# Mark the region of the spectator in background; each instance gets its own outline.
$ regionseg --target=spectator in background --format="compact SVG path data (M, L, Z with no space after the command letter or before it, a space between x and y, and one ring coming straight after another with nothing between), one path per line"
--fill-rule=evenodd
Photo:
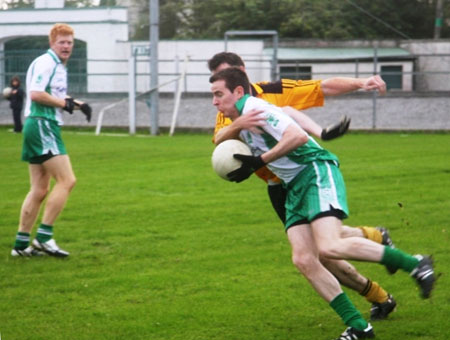
M21 83L19 77L15 76L11 78L10 85L12 90L10 95L6 98L10 101L10 107L12 110L14 125L14 132L18 133L22 133L22 121L21 116L25 94L22 88L20 87Z

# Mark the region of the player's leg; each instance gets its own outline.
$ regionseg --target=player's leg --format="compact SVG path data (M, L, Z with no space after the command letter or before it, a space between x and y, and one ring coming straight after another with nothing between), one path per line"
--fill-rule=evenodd
M372 281L358 273L355 267L346 261L321 258L322 263L339 281L343 285L356 291L366 298L372 305L371 313L372 319L380 320L386 318L396 305L396 303L392 296L385 291L378 283ZM268 193L273 207L279 217L284 224L286 214L285 203L287 190L280 184L273 183L268 185ZM354 230L357 237L364 237L362 229L358 228L347 227L349 237Z
M376 227L362 226L354 227L343 225L342 228L342 232L341 236L345 238L346 237L363 237L373 241L381 244L390 246L391 248L395 248L395 247L391 238L389 232L386 228L382 227Z
M361 314L351 302L348 297L342 290L337 280L322 264L319 259L317 249L309 226L305 224L300 224L288 228L287 234L292 250L292 261L297 268L306 278L322 298L326 300L341 318L346 325L352 330L363 335L366 333L367 337L374 334L371 327L364 319Z
M41 205L45 198L48 192L50 183L50 175L46 172L44 167L40 164L29 164L30 186L30 190L26 196L21 208L20 218L18 231L16 235L16 239L12 253L11 251L12 256L31 256L40 255L31 247L29 247L30 241L30 234L40 210Z
M348 262L343 260L336 260L325 258L320 258L322 263L338 280L341 284L357 292L366 298L366 300L372 304L371 309L371 320L384 320L393 311L396 306L396 302L393 297L382 288L378 283L367 278L360 274L354 266Z
M43 165L48 173L54 178L56 182L51 191L47 200L42 221L44 224L53 225L58 216L63 209L71 191L75 185L76 179L72 169L72 166L68 155L58 155L46 161Z
M356 237L342 238L342 224L341 219L347 215L347 208L345 186L340 170L334 162L317 162L313 163L307 170L309 184L306 189L308 197L303 211L308 211L308 217L320 256L337 259L349 259L382 263L396 269L402 269L415 278L421 289L423 297L429 298L435 279L431 261L428 257L415 257L405 253L398 249L376 243L364 238Z
M418 257L410 255L398 249L387 247L364 238L355 237L345 238L341 238L341 221L337 218L333 216L326 216L315 220L311 222L313 232L320 255L328 258L357 260L382 263L397 269L401 269L411 274L416 280L422 291L422 295L425 299L429 297L435 280L432 264L429 258Z
M63 209L71 191L73 188L76 182L75 176L73 172L70 160L68 155L59 155L53 157L42 164L47 172L55 179L55 183L48 197L45 207L42 222L39 227L36 238L33 242L34 247L47 253L53 256L64 257L69 255L68 253L57 246L53 238L53 226L56 219Z
M382 227L371 227L367 226L355 227L344 225L342 228L342 237L361 237L366 238L378 243L392 247L394 246L387 229ZM268 193L272 206L280 219L284 224L285 220L285 212L286 190L281 184L278 183L268 184Z

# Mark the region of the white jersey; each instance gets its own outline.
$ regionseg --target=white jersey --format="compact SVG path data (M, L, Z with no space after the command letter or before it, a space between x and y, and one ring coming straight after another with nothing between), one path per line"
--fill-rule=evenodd
M239 112L243 115L253 109L264 110L261 114L265 121L265 125L256 130L241 130L240 135L241 139L251 148L253 155L258 156L266 152L275 146L282 137L287 127L291 124L299 125L291 118L287 115L279 108L259 98L253 97L246 95L237 102L236 106ZM320 146L312 137L308 136L308 142L276 160L267 164L268 168L287 184L300 173L299 172L305 168L305 164L318 159L337 161L337 157Z
M55 97L63 99L66 97L67 91L67 69L53 50L49 49L46 53L35 59L28 68L26 80L27 95L27 99L24 113L25 117L38 117L56 121L59 125L63 125L62 114L62 109L37 103L31 100L31 91L44 91Z

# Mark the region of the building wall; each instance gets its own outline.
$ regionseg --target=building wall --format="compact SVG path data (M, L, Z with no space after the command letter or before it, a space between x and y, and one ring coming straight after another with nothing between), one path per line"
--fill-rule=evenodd
M127 9L122 7L106 8L93 8L77 9L69 8L56 8L28 9L0 11L0 55L4 48L4 43L8 40L20 37L46 36L54 24L58 22L65 22L74 28L76 38L86 42L88 60L115 59L124 57L118 41L128 41L128 28ZM121 72L121 67L112 63L109 67L98 62L92 63L88 61L88 73L112 73ZM88 92L100 92L105 89L105 82L98 81L95 76L88 79ZM108 86L106 90L115 91L115 86ZM0 75L5 67L0 62ZM118 83L114 80L106 84Z
M416 90L421 91L450 91L450 40L446 39L440 40L422 40L406 41L401 43L402 47L408 50L412 53L418 55L416 63L416 72L418 72L416 79ZM433 74L424 74L420 72L433 72Z
M129 87L129 59L135 46L148 46L148 42L129 42L129 20L128 9L124 7L98 7L96 8L43 8L0 11L0 57L5 41L19 37L46 35L54 23L64 21L74 28L76 38L85 41L87 46L88 93L110 92L127 92ZM209 72L205 62L215 54L224 50L224 42L220 40L180 40L178 41L160 41L158 48L159 59L159 84L170 82L184 69L184 59L189 58L186 67L188 78L182 85L189 92L209 92ZM412 85L413 80L418 91L450 91L450 40L440 40L438 41L395 41L377 42L378 46L391 46L402 47L419 56L414 70L412 63L402 62L404 72L403 83L403 91L409 91L414 89ZM240 54L246 63L247 71L252 81L270 80L270 56L264 55L263 50L265 46L263 40L230 40L228 44L228 50ZM341 72L348 72L348 76L355 76L355 63L339 64L331 62L313 64L313 77L319 79L334 76L337 69ZM148 56L138 56L136 65L139 76L136 80L138 92L149 91L149 65ZM359 74L373 72L373 63L360 63L358 67ZM347 47L369 46L371 42L347 42ZM172 83L161 88L161 92L172 92L176 85ZM298 41L290 47L311 46L312 42ZM327 42L316 42L314 46L326 46ZM0 61L0 76L3 72L3 66ZM432 74L424 74L423 71L436 72ZM415 78L410 74L416 72ZM396 61L388 64L395 65Z

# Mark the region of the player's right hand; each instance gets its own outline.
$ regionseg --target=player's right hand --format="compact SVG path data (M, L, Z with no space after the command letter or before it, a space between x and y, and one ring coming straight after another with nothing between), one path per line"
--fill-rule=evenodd
M326 141L334 139L343 135L347 132L350 124L351 119L347 116L343 116L340 121L329 126L322 130L321 137L322 140Z
M238 126L240 130L249 130L256 133L261 133L262 131L257 129L266 124L266 118L260 114L264 113L264 110L256 109L252 109L245 114L240 116L235 120L233 122L234 126Z
M254 156L239 154L234 154L233 157L241 161L242 163L241 167L227 174L227 176L231 181L239 183L250 177L252 173L264 166L265 162L263 161L261 156Z
M72 114L75 107L75 103L73 98L71 97L66 97L65 100L65 105L62 109Z

